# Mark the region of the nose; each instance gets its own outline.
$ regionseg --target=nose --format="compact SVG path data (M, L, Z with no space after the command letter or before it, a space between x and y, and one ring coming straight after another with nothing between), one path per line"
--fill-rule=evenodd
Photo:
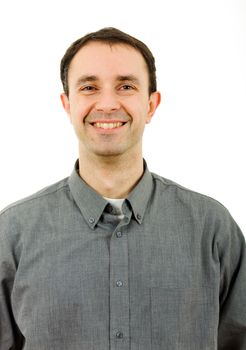
M114 91L104 90L105 91L101 91L95 106L96 110L102 112L106 113L110 113L116 111L120 109L120 103L118 99L118 97Z

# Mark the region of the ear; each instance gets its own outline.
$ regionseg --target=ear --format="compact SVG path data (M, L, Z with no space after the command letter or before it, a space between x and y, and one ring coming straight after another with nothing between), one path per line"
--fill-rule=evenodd
M64 93L63 92L60 96L61 101L64 109L69 117L69 119L71 114L70 111L70 104L68 96Z
M149 105L148 112L146 120L146 124L150 122L155 112L161 101L161 96L160 92L156 91L151 94L149 98Z

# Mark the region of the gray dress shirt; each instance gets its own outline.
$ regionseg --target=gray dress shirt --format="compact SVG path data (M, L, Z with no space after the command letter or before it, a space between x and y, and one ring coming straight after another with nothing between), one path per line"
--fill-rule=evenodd
M187 189L171 181L149 172L145 163L145 171L141 179L123 203L124 218L119 220L111 206L78 176L78 161L71 176L33 195L10 206L1 212L0 219L0 350L110 350L246 350L246 262L244 238L237 225L225 208L215 200Z

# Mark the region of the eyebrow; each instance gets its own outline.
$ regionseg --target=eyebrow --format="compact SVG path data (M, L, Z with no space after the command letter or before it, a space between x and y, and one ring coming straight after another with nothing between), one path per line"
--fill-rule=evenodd
M94 82L98 80L98 78L96 76L92 75L84 75L79 78L78 79L76 82L76 87L78 87L83 84L87 82Z
M93 75L82 75L76 82L76 87L78 87L81 85L86 83L87 82L95 82L100 80L97 76ZM119 75L116 77L116 81L122 82L129 81L135 84L139 85L140 83L139 79L134 75L132 74L128 74L130 75Z
M140 83L139 79L135 76L131 74L129 75L121 75L117 76L117 79L116 80L121 82L128 81L129 81L135 84L139 85Z

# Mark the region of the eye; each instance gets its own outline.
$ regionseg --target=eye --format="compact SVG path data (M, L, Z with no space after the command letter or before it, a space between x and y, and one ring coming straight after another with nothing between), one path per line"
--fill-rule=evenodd
M126 84L119 85L118 90L120 92L123 94L130 94L134 93L137 89L138 88L134 85L132 84L128 84L124 83Z
M83 86L79 88L79 91L87 93L85 92L89 92L88 93L95 91L96 89L96 87L91 85L85 85L87 86Z
M123 90L131 90L135 88L133 86L128 84L125 84L121 86L120 89Z

